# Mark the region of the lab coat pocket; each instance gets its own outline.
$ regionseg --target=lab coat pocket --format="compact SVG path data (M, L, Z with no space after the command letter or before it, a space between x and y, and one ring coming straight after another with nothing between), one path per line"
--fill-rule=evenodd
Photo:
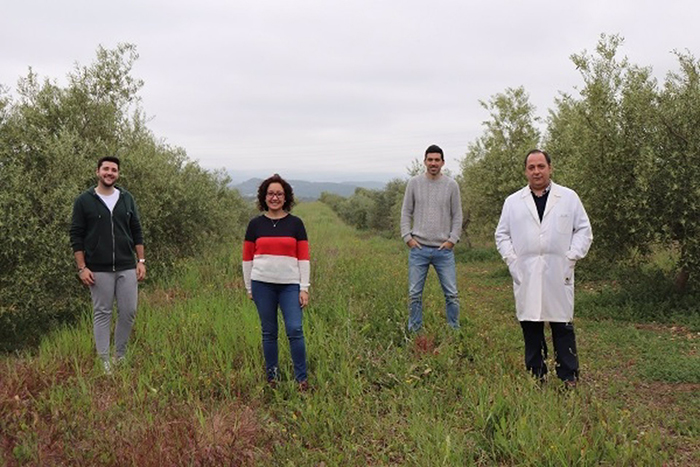
M564 284L567 286L573 286L574 282L574 273L576 261L568 259L566 259L565 271L564 278Z
M571 235L573 231L573 222L572 217L567 213L559 214L556 219L556 228L558 233L566 235Z
M516 259L512 261L508 264L508 268L514 283L514 284L519 285L521 284L521 278L519 272L519 261L516 257Z

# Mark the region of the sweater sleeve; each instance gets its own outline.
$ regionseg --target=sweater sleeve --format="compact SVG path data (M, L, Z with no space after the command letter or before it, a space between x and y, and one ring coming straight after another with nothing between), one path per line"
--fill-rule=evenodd
M403 240L406 243L412 238L411 233L411 228L414 211L414 195L413 178L407 183L402 206L400 225L400 233Z
M459 186L456 181L453 181L450 200L451 202L451 229L448 240L454 244L458 243L461 236L463 217L461 202L461 196Z
M84 243L86 226L84 213L81 200L82 197L78 197L74 203L70 231L70 238L71 246L74 252L79 251L85 251Z
M253 265L253 254L255 246L252 242L245 241L243 247L243 253L242 270L245 289L250 293L252 289L252 282L251 277Z
M134 244L135 245L144 245L144 241L141 223L140 222L140 217L137 205L133 197L129 194L133 210L133 214L130 221L130 227Z
M299 260L300 282L300 291L308 291L310 287L310 260Z
M253 224L252 220L248 225L243 243L242 256L242 270L245 288L248 293L251 293L252 289L252 280L251 278L253 266L253 262L255 251L255 236Z
M300 220L299 232L297 242L297 255L300 278L300 291L308 291L310 284L310 255L308 239L304 224Z

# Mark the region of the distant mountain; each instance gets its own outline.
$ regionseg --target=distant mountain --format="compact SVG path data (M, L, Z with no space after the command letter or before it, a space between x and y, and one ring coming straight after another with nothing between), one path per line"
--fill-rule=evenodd
M294 191L295 197L300 200L317 200L320 196L322 192L328 192L347 197L352 195L357 187L378 190L383 188L387 183L375 181L343 182L313 182L298 180L287 180L292 186ZM239 184L232 185L232 187L237 189L243 197L250 198L257 196L257 190L263 179L258 178L252 178Z

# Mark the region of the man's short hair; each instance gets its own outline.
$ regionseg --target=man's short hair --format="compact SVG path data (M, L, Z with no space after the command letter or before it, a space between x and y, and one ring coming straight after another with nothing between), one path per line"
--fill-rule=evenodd
M439 153L441 156L441 158L444 162L444 155L443 151L439 146L435 145L431 145L426 149L424 159L430 153Z
M538 149L533 149L528 152L524 160L524 166L527 167L527 161L530 155L540 153L544 155L548 165L551 165L551 158L548 154L548 153L542 150Z
M118 157L114 156L105 156L101 158L100 158L97 163L97 169L99 169L104 162L111 162L116 164L119 169L120 167L120 161Z

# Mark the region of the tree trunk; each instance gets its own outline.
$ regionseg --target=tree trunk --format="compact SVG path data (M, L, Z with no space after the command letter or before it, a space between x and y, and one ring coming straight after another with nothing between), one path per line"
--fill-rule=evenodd
M690 273L686 267L682 267L677 273L675 279L675 288L677 292L682 292L686 291L689 279Z

